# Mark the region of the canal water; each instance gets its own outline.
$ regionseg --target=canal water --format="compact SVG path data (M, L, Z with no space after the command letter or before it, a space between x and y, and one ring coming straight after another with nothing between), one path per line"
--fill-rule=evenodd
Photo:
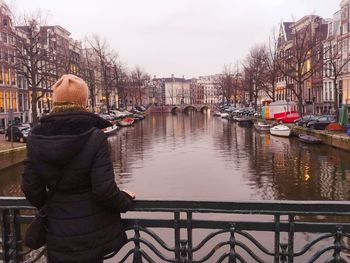
M253 128L244 128L233 122L213 116L210 112L190 112L186 114L154 114L132 127L120 129L115 136L109 138L110 152L114 167L116 180L120 188L124 188L136 192L138 199L176 200L200 200L223 201L254 200L350 200L350 153L324 145L309 145L299 142L297 138L286 138L274 137L269 134L256 132ZM21 196L20 184L23 165L19 164L5 169L0 170L0 196ZM266 247L273 249L273 235L269 233L257 233L253 235ZM317 236L300 233L295 235L295 247L298 251L307 242ZM204 219L226 220L247 219L236 217L232 218L228 215L206 215ZM160 235L170 245L173 241L173 232L169 230L161 230ZM209 232L201 231L194 242L199 243ZM133 244L128 244L119 255L124 256ZM301 262L306 262L306 258L317 251L311 249L310 254L300 258ZM198 254L200 258L209 253L209 249ZM287 243L288 235L281 235L281 240ZM212 241L213 246L222 240ZM117 262L121 258L112 260L107 262ZM11 156L14 161L19 159ZM268 262L272 258L265 258Z
M125 188L134 191L139 199L198 200L219 200L223 201L244 200L350 200L350 153L324 145L309 145L299 142L297 138L284 138L274 137L269 134L256 132L253 128L244 128L235 123L220 118L214 117L209 113L191 112L187 114L153 114L133 127L121 129L117 135L109 138L111 157L115 170L116 180L121 188ZM23 170L22 165L0 170L0 195L7 196L21 196L20 185L20 176Z

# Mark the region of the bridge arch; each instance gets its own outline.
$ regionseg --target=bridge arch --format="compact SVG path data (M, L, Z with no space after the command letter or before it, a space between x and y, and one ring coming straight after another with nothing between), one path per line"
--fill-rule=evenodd
M170 112L174 114L175 113L176 113L178 108L179 107L175 106L171 108Z
M205 105L204 106L200 106L200 112L204 113L203 112L204 110L208 110L211 108L209 106Z
M197 108L195 106L191 105L188 105L183 108L183 112L185 112L191 110L197 111Z

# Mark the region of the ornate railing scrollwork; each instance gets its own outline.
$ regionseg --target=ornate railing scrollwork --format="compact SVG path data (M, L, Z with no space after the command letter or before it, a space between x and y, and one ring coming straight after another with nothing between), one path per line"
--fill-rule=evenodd
M105 258L111 258L111 262L131 262L135 263L152 262L196 263L209 262L257 262L261 263L268 262L305 262L309 263L318 262L350 262L350 202L301 202L279 201L245 202L200 202L178 201L136 201L130 214L123 220L128 237L126 246L116 255L112 253ZM0 262L20 262L33 263L43 259L46 253L45 247L37 251L32 251L24 247L22 239L25 228L31 221L33 217L30 213L23 211L34 210L23 198L0 198ZM309 235L302 242L296 243L296 235ZM212 220L212 215L220 216L221 220ZM264 216L264 220L259 220L259 216ZM315 217L320 215L322 219ZM241 219L244 214L244 220Z

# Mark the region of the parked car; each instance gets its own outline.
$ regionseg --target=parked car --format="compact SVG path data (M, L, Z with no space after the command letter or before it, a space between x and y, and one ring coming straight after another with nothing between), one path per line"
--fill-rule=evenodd
M310 115L306 115L301 118L298 119L294 121L295 124L299 126L306 127L307 123L314 120L318 119L321 116L317 115L311 114Z
M11 141L11 133L12 135L12 140L14 141L18 141L22 143L25 143L27 139L30 129L31 128L27 125L25 125L19 124L21 125L17 125L9 126L6 131L5 136L5 140L7 141ZM11 131L12 128L12 133Z
M315 120L311 121L310 120L307 124L307 127L310 128L320 130L325 130L327 126L331 123L335 123L336 121L335 117L332 115L323 115L325 116L321 116Z
M294 121L300 118L300 115L297 113L289 113L284 116L278 118L275 120L279 123L294 123Z

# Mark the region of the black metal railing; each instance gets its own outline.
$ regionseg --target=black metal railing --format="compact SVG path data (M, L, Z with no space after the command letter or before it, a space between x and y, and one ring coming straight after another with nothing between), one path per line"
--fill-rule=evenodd
M130 213L124 214L124 221L128 236L128 243L110 262L230 262L346 262L350 262L349 252L350 236L350 202L280 201L234 202L160 201L136 201ZM0 198L0 220L1 242L0 258L4 262L36 262L45 255L45 248L38 251L30 251L22 245L23 226L30 223L33 217L27 211L33 209L23 198Z

